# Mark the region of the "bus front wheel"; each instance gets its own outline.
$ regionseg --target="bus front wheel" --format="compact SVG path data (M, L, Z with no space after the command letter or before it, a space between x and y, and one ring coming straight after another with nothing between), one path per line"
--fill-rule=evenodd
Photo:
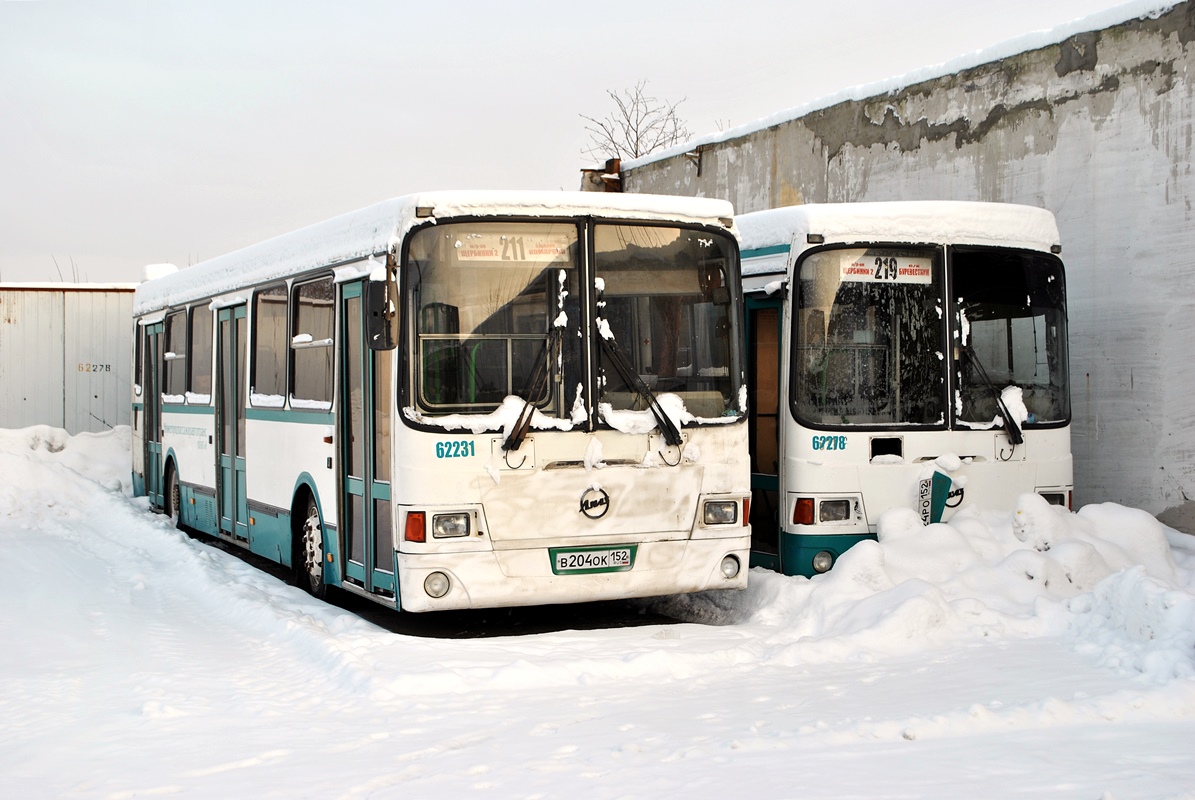
M326 588L323 577L323 528L319 510L314 498L308 497L303 518L299 557L296 561L296 571L299 584L303 589L316 598L325 598Z

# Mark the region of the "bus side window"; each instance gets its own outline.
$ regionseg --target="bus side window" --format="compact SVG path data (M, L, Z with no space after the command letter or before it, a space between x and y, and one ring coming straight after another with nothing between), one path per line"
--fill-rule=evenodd
M190 348L188 388L192 396L188 396L188 402L206 404L210 402L212 379L212 347L213 313L206 305L196 305L191 310L189 343Z
M334 288L333 281L330 277L295 286L291 348L293 369L291 395L303 408L326 409L332 406L334 379Z
M165 364L165 378L163 392L168 398L163 402L176 403L183 403L187 380L186 361L187 348L186 333L186 310L182 310L169 314L166 323L165 352L163 356Z
M286 334L288 308L287 303L287 288L285 284L276 284L259 290L254 294L252 323L253 349L251 388L251 403L256 406L261 405L281 408L285 401L287 373L286 364L287 357Z

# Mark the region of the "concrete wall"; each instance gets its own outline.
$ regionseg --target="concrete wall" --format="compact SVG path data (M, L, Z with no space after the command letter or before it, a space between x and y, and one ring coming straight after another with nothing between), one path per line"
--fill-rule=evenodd
M1054 211L1062 235L1070 301L1076 504L1113 501L1146 509L1179 528L1195 531L1195 229L1192 225L1193 88L1195 7L1185 1L1154 19L1137 19L858 101L842 102L768 128L702 146L699 159L679 155L627 166L623 173L624 191L723 197L742 212L799 203L909 199L966 199L1026 203Z

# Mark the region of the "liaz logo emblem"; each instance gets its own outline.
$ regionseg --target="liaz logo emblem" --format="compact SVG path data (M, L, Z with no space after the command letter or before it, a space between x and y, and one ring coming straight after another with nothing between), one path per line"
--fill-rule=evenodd
M598 519L604 516L608 511L610 500L608 493L600 488L593 487L586 490L580 500L580 513L591 519Z

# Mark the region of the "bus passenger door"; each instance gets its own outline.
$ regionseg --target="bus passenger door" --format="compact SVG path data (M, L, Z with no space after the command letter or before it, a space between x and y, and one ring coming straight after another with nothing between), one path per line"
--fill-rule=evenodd
M217 492L221 533L244 541L248 539L248 515L245 476L245 397L247 336L246 331L246 306L241 305L218 310L217 339L216 425L217 445Z
M144 326L144 345L141 350L143 382L142 395L144 399L144 461L146 494L152 506L160 508L164 503L163 488L161 430L161 345L164 327L162 322Z
M394 540L390 500L391 425L393 400L391 396L392 351L374 351L365 346L364 282L341 284L342 329L341 333L340 418L342 509L341 517L347 558L345 572L348 579L370 592L389 598L396 595Z
M779 489L779 438L780 432L781 302L779 298L746 298L746 321L749 395L752 400L749 415L749 429L752 497L750 516L752 531L751 565L780 570L779 537L780 494Z

